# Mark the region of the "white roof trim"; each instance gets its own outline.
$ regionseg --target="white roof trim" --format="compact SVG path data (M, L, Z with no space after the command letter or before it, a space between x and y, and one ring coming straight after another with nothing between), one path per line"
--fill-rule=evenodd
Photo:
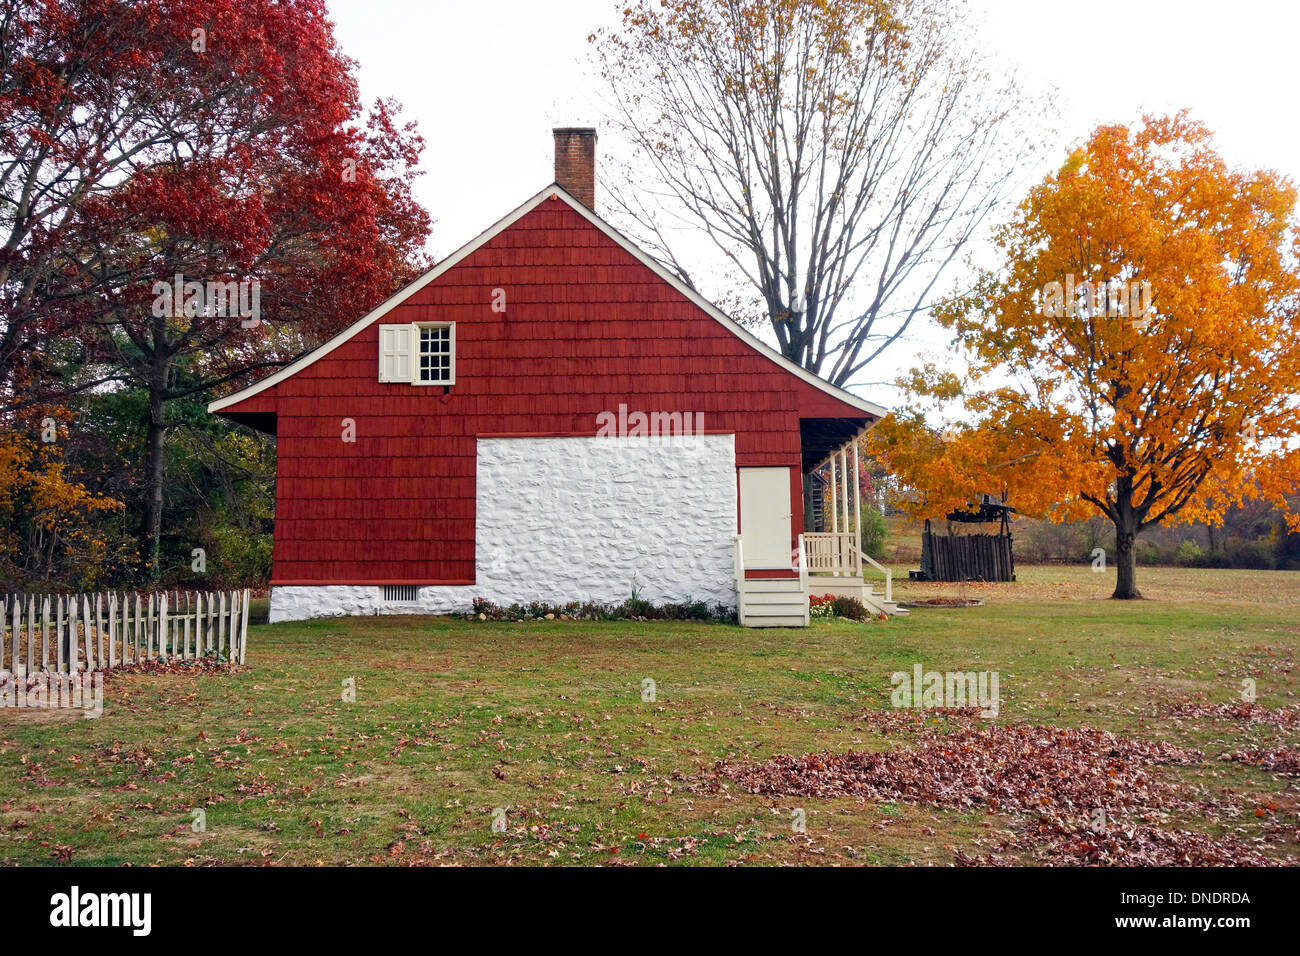
M842 402L878 418L888 415L888 409L858 397L830 383L798 365L741 326L683 282L660 262L647 254L557 184L551 184L505 217L440 262L430 270L322 345L280 370L224 398L212 401L207 407L210 413L219 412L285 380L332 351L409 298L551 197L558 197L672 287L743 341L787 371Z

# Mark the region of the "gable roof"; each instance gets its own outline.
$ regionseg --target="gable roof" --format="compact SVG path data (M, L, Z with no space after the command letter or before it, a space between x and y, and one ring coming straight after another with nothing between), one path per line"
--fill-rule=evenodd
M352 324L318 347L281 369L223 398L210 402L207 407L209 413L219 413L287 379L337 348L408 299L550 198L560 199L656 275L746 344L790 373L841 402L877 418L885 417L889 409L856 396L803 368L741 326L694 290L656 259L643 251L629 239L558 185L554 183L539 192L513 211Z

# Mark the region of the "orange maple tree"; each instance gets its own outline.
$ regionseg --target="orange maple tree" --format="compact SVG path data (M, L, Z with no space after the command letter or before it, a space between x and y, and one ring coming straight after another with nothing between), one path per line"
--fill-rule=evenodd
M1295 185L1272 171L1232 171L1215 150L1209 130L1182 114L1147 118L1135 127L1101 126L1026 198L996 237L1003 265L980 275L971 293L944 302L935 317L955 334L954 348L969 364L961 373L926 365L902 381L910 401L873 431L873 448L917 495L909 506L919 516L968 507L975 493L1006 490L1022 514L1070 521L1099 510L1116 526L1117 598L1136 598L1135 536L1165 520L1220 523L1225 509L1248 498L1268 498L1284 510L1300 476L1300 277ZM965 405L965 422L937 430L925 420L955 401Z

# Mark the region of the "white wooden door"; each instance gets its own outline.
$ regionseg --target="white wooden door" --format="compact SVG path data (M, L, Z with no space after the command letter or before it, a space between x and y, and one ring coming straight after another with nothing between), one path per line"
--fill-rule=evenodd
M791 569L793 565L792 555L791 470L783 467L751 467L739 469L740 506L740 529L743 545L743 560L746 568L769 569Z

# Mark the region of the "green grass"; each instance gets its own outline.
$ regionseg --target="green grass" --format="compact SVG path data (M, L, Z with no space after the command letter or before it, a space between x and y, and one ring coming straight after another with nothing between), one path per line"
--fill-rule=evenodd
M1200 767L1154 769L1167 779L1264 809L1234 822L1234 831L1250 839L1270 820L1295 820L1299 801L1294 783L1214 759L1225 749L1298 743L1293 732L1212 720L1166 720L1155 716L1165 702L1236 700L1244 677L1254 678L1262 706L1294 706L1300 682L1293 665L1300 645L1300 574L1141 568L1139 582L1149 601L1106 601L1114 579L1083 567L1021 569L1017 585L897 585L897 595L967 594L985 599L984 608L925 610L882 624L823 623L806 630L749 630L720 625L671 623L486 623L411 617L337 619L250 628L249 668L234 675L122 675L109 679L103 718L0 709L0 860L7 864L526 863L950 863L953 847L980 853L1011 825L1011 817L850 800L773 800L735 791L710 792L708 771L717 760L758 761L778 753L902 746L854 727L853 714L889 705L889 673L921 663L929 670L999 670L1004 723L1082 724L1206 750ZM1176 817L1172 824L1217 833L1223 825ZM793 834L789 819L797 806L807 813L807 834ZM657 682L657 701L640 699L645 677ZM506 832L491 829L495 808L505 810ZM196 808L207 814L204 833L190 827ZM342 700L348 680L355 682L356 702Z

